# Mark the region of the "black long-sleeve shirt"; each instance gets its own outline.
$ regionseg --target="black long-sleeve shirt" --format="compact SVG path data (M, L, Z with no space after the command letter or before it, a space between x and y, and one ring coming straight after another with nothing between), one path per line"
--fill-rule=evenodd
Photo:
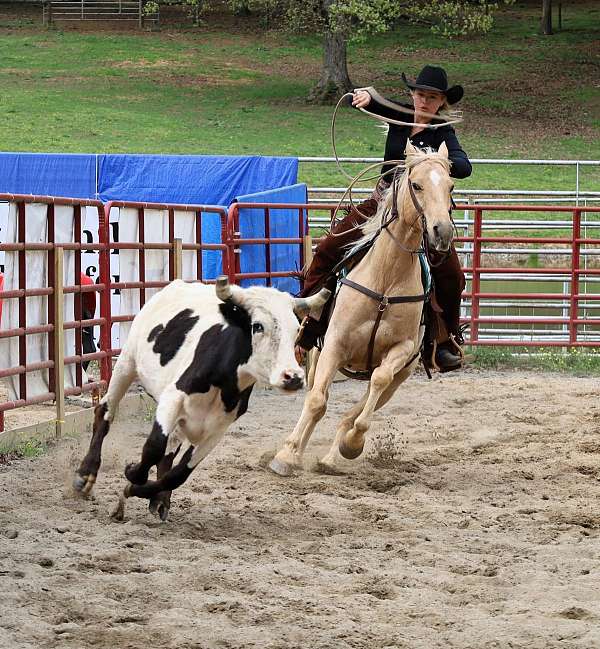
M413 145L419 148L430 147L437 151L444 141L448 149L448 155L451 162L451 176L455 178L465 178L471 175L472 167L467 155L461 147L453 127L449 125L440 127L436 129L427 128L410 137L412 127L389 124L389 129L386 140L384 160L404 160L406 143L409 138ZM380 103L370 91L371 101L365 109L370 112L393 119L403 121L413 121L413 106L394 102L388 102L409 109L411 113L396 110L391 106ZM384 165L382 167L382 173L389 171L394 165ZM386 177L391 180L391 174Z

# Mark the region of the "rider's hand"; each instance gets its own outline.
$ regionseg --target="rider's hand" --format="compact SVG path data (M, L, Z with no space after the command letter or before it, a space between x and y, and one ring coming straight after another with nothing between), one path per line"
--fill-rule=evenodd
M365 90L360 89L353 92L352 103L353 106L359 108L364 108L370 104L371 98L370 94Z

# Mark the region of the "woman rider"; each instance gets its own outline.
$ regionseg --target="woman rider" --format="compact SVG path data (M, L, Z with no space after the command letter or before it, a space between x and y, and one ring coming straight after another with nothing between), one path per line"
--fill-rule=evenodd
M451 163L451 176L455 178L465 178L471 175L472 168L467 156L461 147L452 126L448 125L433 129L424 126L436 120L445 122L444 111L463 97L463 88L458 85L449 87L446 73L443 68L426 65L413 83L409 81L403 72L402 77L411 93L413 105L397 104L381 97L372 88L356 90L353 94L352 105L357 108L365 108L370 112L399 121L414 122L418 126L402 126L389 123L384 160L404 160L407 139L417 148L430 147L435 150L445 141ZM389 187L394 165L382 165L382 175L371 197L352 210L332 229L336 236L329 235L319 244L312 262L305 274L302 296L312 295L325 281L332 269L342 258L349 244L358 239L363 232L356 226L375 214L383 191ZM462 345L459 323L461 294L465 286L465 280L455 248L452 246L448 257L432 251L430 255L433 263L431 270L434 281L436 301L442 312L441 316L448 334ZM455 345L449 339L437 346L435 361L443 372L460 367L461 358ZM324 334L323 325L309 318L299 342L299 346L309 349L315 344L317 337ZM439 118L429 117L438 114Z

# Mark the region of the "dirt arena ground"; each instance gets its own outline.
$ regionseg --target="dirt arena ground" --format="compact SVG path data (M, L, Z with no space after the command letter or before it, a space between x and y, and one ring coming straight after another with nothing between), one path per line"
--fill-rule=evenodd
M600 648L600 381L556 375L467 371L428 382L424 376L413 377L377 417L363 457L343 476L322 475L310 470L316 457L327 449L339 413L356 400L364 385L347 381L333 385L332 406L309 447L306 472L284 480L263 469L266 459L292 427L304 398L260 390L252 399L249 411L174 497L170 520L163 524L149 514L142 501L130 501L124 523L111 522L108 515L123 484L122 470L127 460L137 459L151 417L119 420L109 439L93 500L74 498L68 483L86 440L64 440L39 459L17 461L0 468L0 647L14 649L224 649L469 648Z

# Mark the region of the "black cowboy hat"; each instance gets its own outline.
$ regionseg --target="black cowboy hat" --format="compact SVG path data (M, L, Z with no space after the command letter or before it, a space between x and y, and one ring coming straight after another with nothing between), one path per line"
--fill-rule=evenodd
M414 82L409 81L404 73L402 73L402 78L404 82L410 90L419 89L440 92L444 94L449 104L455 104L463 97L464 91L463 87L459 85L455 85L449 88L448 83L447 75L444 68L427 65L425 65Z

